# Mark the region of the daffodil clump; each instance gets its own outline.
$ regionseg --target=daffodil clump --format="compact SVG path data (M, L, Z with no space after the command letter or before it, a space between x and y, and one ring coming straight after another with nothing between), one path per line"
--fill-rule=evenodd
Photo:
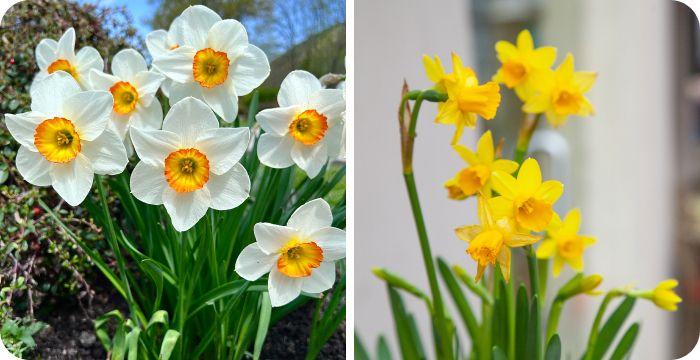
M259 357L272 318L278 318L307 301L328 305L323 315L313 318L307 357L314 358L330 334L344 318L345 199L344 182L345 166L336 159L344 157L345 95L341 84L324 84L309 72L297 70L286 75L276 99L262 99L257 89L270 74L270 64L264 52L249 42L246 30L237 20L224 19L206 6L189 6L174 20L169 30L156 30L145 38L152 64L135 49L125 49L114 55L108 72L99 53L90 46L75 52L75 31L69 27L58 41L44 38L34 51L39 69L31 86L31 112L5 115L5 124L20 147L14 164L26 182L53 188L61 201L50 207L42 201L41 205L87 254L129 306L127 315L116 309L95 321L97 336L114 359L213 359ZM55 216L64 202L71 206L83 206L107 240L108 250L90 248ZM116 267L107 264L115 257ZM263 100L267 108L259 112Z
M582 232L582 209L574 208L561 216L556 209L565 189L561 181L546 178L537 160L528 154L529 141L543 116L555 128L563 126L571 116L584 117L594 114L593 106L586 97L596 80L596 73L575 70L573 54L567 54L556 68L557 48L550 46L537 47L530 32L523 29L514 43L499 40L495 45L496 57L501 65L490 82L479 84L474 71L464 66L458 55L452 54L452 73L446 72L439 57L423 56L423 62L427 76L434 86L425 90L410 90L405 83L399 112L402 140L403 169L430 286L430 295L400 276L383 269L375 269L374 273L388 285L402 356L406 358L425 358L418 329L411 328L413 316L403 305L398 289L425 301L433 321L436 355L440 359L555 359L576 357L557 333L561 311L568 300L580 295L594 296L606 294L592 324L583 359L628 358L640 325L634 323L614 342L636 299L646 299L665 311L675 311L682 299L673 291L678 282L670 278L649 291L627 286L601 290L602 275L585 273L584 258L597 239ZM455 125L456 131L449 144L467 165L444 183L448 198L455 200L475 199L479 222L455 228L456 237L466 242L464 260L477 268L473 278L460 266L450 266L438 257L436 271L413 173L413 146L418 116L423 101L437 102L437 123ZM459 143L464 128L475 128L479 117L490 121L496 117L501 97L499 84L513 91L522 104L523 119L512 159L503 155L503 139L495 141L492 131L483 132L474 149ZM437 282L437 271L442 278L470 337L471 350L457 335L454 322L444 304L444 297ZM570 276L569 280L548 298L547 287L550 266L553 277ZM481 311L474 311L458 282L463 283L482 303ZM528 273L513 270L513 259L521 255L527 263ZM607 306L617 298L625 298L604 323ZM544 305L550 300L548 311Z

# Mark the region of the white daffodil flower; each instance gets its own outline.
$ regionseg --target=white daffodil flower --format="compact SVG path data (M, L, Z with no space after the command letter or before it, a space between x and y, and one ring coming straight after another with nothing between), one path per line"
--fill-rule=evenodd
M181 45L176 41L175 30L175 24L179 21L179 17L173 20L168 31L161 29L153 31L146 36L146 45L153 60L160 59L168 55L172 50L176 49ZM170 89L172 86L173 81L167 77L161 85L161 90L165 96L170 97ZM153 70L158 71L157 69L153 68Z
M335 281L335 261L345 258L346 250L345 230L331 227L333 218L330 207L323 199L315 199L301 206L294 212L285 226L266 223L257 223L254 227L255 242L243 249L236 262L235 271L246 280L254 281L269 272L268 289L272 306L283 306L298 297L302 292L313 294L320 293L331 288Z
M260 138L258 144L258 157L263 164L275 168L286 168L296 163L311 178L315 177L329 160L338 156L341 146L343 128L340 114L346 109L342 90L334 89L323 89L319 80L309 72L296 70L287 75L281 84L277 100L280 108L266 109L256 115L256 120L265 132Z
M113 75L108 74L92 69L89 76L90 85L93 90L105 90L110 92L114 99L111 117L111 125L125 143L128 152L131 153L132 147L127 135L130 127L136 127L148 129L159 129L162 123L163 116L162 107L155 94L165 77L161 74L154 71L149 71L142 55L133 49L123 49L113 57L111 67Z
M170 102L174 103L188 96L203 100L226 122L233 122L238 112L238 96L246 95L261 84L269 76L270 68L267 56L257 47L248 43L248 37L245 29L241 23L232 19L222 20L215 12L204 6L196 5L186 9L172 25L172 36L178 47L169 51L162 57L154 58L153 67L174 81L170 90Z
M220 128L215 115L205 103L189 96L173 105L165 117L162 130L149 130L135 127L131 129L131 138L140 161L132 172L130 180L132 195L146 203L156 205L163 204L171 218L173 226L177 231L185 231L194 226L205 214L208 209L225 210L235 208L247 199L250 191L250 179L245 169L239 162L247 149L250 139L250 132L248 128Z
M37 64L40 70L35 76L32 85L44 79L49 75L57 71L64 71L71 75L78 83L82 89L88 90L89 73L91 69L102 71L104 67L104 62L98 51L94 48L89 46L84 47L76 54L74 49L75 45L75 30L71 27L62 35L58 42L52 39L44 39L40 41L35 50Z
M111 93L104 91L82 91L77 82L66 72L56 72L33 86L30 93L32 99L30 112L15 115L5 114L7 128L20 145L16 160L17 169L27 182L37 186L52 186L59 195L68 203L73 206L79 205L89 193L95 173L103 175L116 175L123 171L128 161L125 149L120 138L108 125L113 103Z

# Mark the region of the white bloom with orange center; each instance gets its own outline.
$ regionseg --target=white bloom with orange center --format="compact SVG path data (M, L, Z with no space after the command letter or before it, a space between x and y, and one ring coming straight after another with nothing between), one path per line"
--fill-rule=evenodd
M258 144L258 157L263 164L275 168L285 168L295 164L305 171L310 178L315 177L329 160L338 156L341 150L343 134L342 114L345 110L345 102L342 89L323 89L319 80L309 72L297 70L287 75L281 84L277 99L280 107L261 111L256 116L257 121L265 132L260 138Z
M345 258L346 250L345 231L331 226L333 218L330 206L322 199L315 199L299 207L291 216L286 226L264 223L255 223L254 232L256 241L243 249L236 262L235 271L246 280L255 281L269 272L268 289L272 306L283 306L298 297L302 292L312 294L320 293L331 288L335 281L335 261Z
M17 169L27 182L37 186L52 186L61 197L72 206L76 206L82 202L90 191L94 174L113 175L122 173L128 161L125 149L118 135L108 126L110 113L112 109L112 97L108 91L82 91L78 83L66 72L57 72L34 84L30 92L32 101L30 112L15 115L5 114L7 128L20 145L16 160Z
M148 70L145 60L141 54L132 49L123 49L113 57L111 67L113 76L94 69L90 71L90 83L93 90L103 90L108 91L112 94L114 102L111 117L111 124L122 140L126 140L127 149L131 151L131 146L127 136L130 127L136 127L150 129L159 129L163 118L162 107L155 95L161 83L165 78L162 74Z
M64 71L70 74L78 83L84 89L88 90L88 76L91 69L102 71L104 67L103 59L95 48L87 46L79 50L76 55L74 48L75 46L75 30L71 27L64 33L58 41L51 39L43 39L37 46L35 50L37 64L40 70L36 75L33 81L32 86L57 71Z
M180 45L176 39L175 31L176 27L175 24L179 21L179 17L174 19L169 28L168 31L161 29L153 31L146 36L145 42L152 59L160 59L168 55L172 50L177 49ZM166 96L170 98L170 89L173 83L172 79L166 78L161 85L161 89ZM154 72L158 69L153 68Z
M158 57L154 57L153 66L174 81L170 90L170 102L174 103L188 96L203 100L226 122L233 122L238 112L238 96L246 95L261 84L269 76L270 68L267 57L262 50L248 42L248 37L245 29L241 23L232 19L222 20L218 14L205 6L197 5L186 9L172 25L171 31L174 43L179 46Z
M245 169L239 162L247 149L250 139L250 132L248 128L220 128L215 115L205 103L189 96L173 105L164 119L162 130L151 130L134 127L131 131L131 137L137 154L141 161L135 167L130 180L132 195L146 203L156 205L163 204L171 218L173 226L177 231L185 231L194 226L205 214L208 209L225 210L235 208L248 198L250 187L250 179Z

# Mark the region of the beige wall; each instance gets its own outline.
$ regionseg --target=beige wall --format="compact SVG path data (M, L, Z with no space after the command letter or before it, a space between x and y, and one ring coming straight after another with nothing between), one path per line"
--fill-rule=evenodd
M578 68L599 71L599 79L590 95L597 111L595 118L573 121L562 131L572 148L571 171L573 177L566 190L584 213L583 231L598 237L599 242L587 258L587 271L605 274L604 288L627 284L651 287L664 278L673 276L671 259L674 234L673 118L670 1L660 0L550 0L542 2L541 39L561 48L560 61L567 50L575 53ZM467 1L381 1L359 0L356 4L356 125L355 129L356 273L356 330L373 351L378 333L387 334L391 343L395 342L385 288L369 273L372 266L387 267L428 289L419 248L401 175L396 111L402 77L416 88L429 86L421 68L420 54L437 54L446 59L452 49L461 54L467 64L473 62ZM436 107L426 104L418 128L415 164L416 176L434 252L473 271L473 264L464 253L465 245L454 238L452 230L455 226L476 222L473 202L459 203L447 200L440 184L462 165L447 146L452 129L431 123ZM670 359L672 315L639 300L632 318L642 321L642 330L634 354L635 359ZM562 320L566 349L580 355L599 299L580 299L569 305ZM427 318L421 304L411 301L411 307L419 317L428 344ZM462 141L473 146L477 135L471 131Z

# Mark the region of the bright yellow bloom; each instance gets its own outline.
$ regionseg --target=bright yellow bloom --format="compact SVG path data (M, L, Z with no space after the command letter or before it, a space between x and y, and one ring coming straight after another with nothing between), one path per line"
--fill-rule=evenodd
M505 84L510 90L514 88L516 93L521 100L525 101L532 95L533 89L533 84L539 80L539 74L550 69L556 58L556 48L549 46L534 48L533 38L528 30L522 30L519 34L515 45L506 41L498 41L495 45L497 56L502 65L493 78L493 80Z
M584 94L589 91L595 81L597 74L593 72L574 71L574 57L568 53L565 59L556 70L551 72L546 76L539 76L533 95L529 98L523 107L524 111L528 113L544 113L549 123L555 127L564 125L569 115L588 116L594 113L593 107Z
M563 183L552 180L542 182L540 167L535 159L529 158L522 164L516 180L512 175L502 171L496 171L492 174L493 180L493 189L502 196L491 199L491 205L497 214L507 216L513 219L518 226L525 229L535 231L542 231L548 226L554 214L552 206L563 193Z
M460 200L476 194L480 192L487 197L491 197L491 172L498 170L511 174L517 170L518 164L514 161L503 159L495 159L495 150L491 132L487 131L481 137L477 145L477 152L475 153L464 146L457 144L452 147L469 166L459 171L454 177L447 181L444 185L448 190L448 197Z
M277 263L277 267L280 272L292 278L307 277L312 274L312 270L318 268L321 264L324 258L323 251L314 241L304 241L294 238L286 243L279 251L279 257Z
M325 135L328 129L327 117L319 113L315 110L311 109L312 110L306 110L295 116L289 126L289 134L295 139L305 145L312 145L318 143Z
M497 261L506 283L510 278L511 248L533 244L538 241L541 237L518 231L512 222L507 217L496 218L490 209L487 199L480 196L478 200L478 214L481 225L464 226L455 230L458 237L463 240L469 242L469 246L466 251L477 263L476 282L480 280L486 267L490 264L495 265Z
M536 256L541 259L546 259L554 257L553 264L553 276L558 277L564 264L568 264L571 268L578 272L583 272L583 254L585 249L597 241L592 237L577 234L580 228L581 214L579 209L575 208L568 213L563 222L555 212L551 221L547 229L547 236L537 250Z
M200 50L195 54L193 62L193 74L194 80L198 82L202 87L211 88L223 84L228 77L228 73L230 62L226 53L221 51L216 51L210 48L206 48L201 50Z
M449 79L453 79L455 75L445 73L445 71L441 61L438 56L431 57L427 55L423 55L423 63L426 73L427 77L435 84L434 89L437 91L444 93L446 92L445 82Z
M70 120L60 117L55 117L42 122L36 127L34 137L34 144L41 155L49 161L56 163L67 163L74 159L81 152L81 145L80 136L74 125Z
M164 174L168 185L178 193L183 193L190 192L201 189L209 181L210 173L210 166L209 161L205 154L194 148L176 150L169 154L165 160L165 165Z
M456 130L451 143L456 144L462 133L465 126L472 128L476 125L477 115L489 120L494 118L501 99L499 85L494 82L479 85L478 80L472 69L463 66L460 57L453 52L452 56L453 64L453 73L439 77L442 81L436 83L436 88L444 85L448 98L445 102L438 106L439 111L435 121L442 124L455 125ZM436 65L435 70L428 76L433 76L438 79L437 75L445 73L440 71L441 67Z
M655 305L662 309L669 311L676 311L678 302L679 304L682 300L672 289L678 286L678 281L674 279L668 279L658 284L655 289L654 289L641 296L654 302Z

